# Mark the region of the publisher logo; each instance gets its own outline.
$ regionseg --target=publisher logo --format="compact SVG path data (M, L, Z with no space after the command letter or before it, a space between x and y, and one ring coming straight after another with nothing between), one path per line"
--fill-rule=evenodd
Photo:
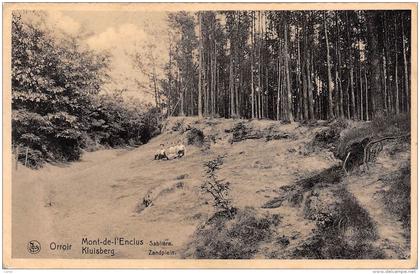
M32 240L28 242L27 248L29 252L29 253L34 254L36 254L40 252L41 248L41 246L39 242L35 240Z

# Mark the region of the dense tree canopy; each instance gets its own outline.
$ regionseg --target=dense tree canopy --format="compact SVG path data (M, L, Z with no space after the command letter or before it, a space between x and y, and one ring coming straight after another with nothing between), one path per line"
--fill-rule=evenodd
M151 137L156 128L158 115L149 115L148 111L152 108L141 103L133 101L128 105L119 95L99 95L102 85L107 79L108 57L91 51L79 45L76 37L59 38L51 32L23 19L21 14L17 13L12 16L12 136L18 159L33 167L39 166L45 161L66 161L79 159L82 149L89 149L96 145L115 146L144 143Z
M166 77L162 86L169 107L177 115L195 115L252 118L264 118L288 121L305 121L319 119L343 118L369 120L376 115L410 112L410 52L411 16L410 11L388 11L205 11L194 13L181 12L169 14L171 49L169 53L171 62L166 68Z

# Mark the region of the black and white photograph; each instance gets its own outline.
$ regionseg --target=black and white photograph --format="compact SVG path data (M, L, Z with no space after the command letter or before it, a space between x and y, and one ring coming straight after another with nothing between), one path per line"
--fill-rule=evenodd
M234 267L247 266L281 268L283 263L323 262L325 267L354 266L363 262L370 268L396 265L400 268L417 268L417 177L417 4L352 5L348 4L297 4L296 8L273 4L128 3L124 4L75 3L14 4L4 4L3 35L4 76L3 91L3 180L4 218L3 267L32 266L38 261L53 262L57 259L66 259L59 267L71 262L97 262L129 260L138 267L171 260L187 267L216 266Z

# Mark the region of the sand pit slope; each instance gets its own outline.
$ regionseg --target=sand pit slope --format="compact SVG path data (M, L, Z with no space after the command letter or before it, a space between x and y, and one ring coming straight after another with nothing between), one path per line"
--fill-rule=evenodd
M309 237L313 231L314 224L293 208L266 209L261 207L278 196L278 189L341 163L327 149L307 154L306 148L320 128L302 126L296 123L283 124L273 121L254 121L222 119L170 118L165 124L162 134L152 139L149 143L133 149L114 149L85 153L81 161L63 166L48 165L40 170L30 170L22 166L12 172L12 257L17 258L112 258L169 259L185 257L197 232L215 213L212 198L200 190L204 177L203 163L224 154L224 164L218 173L218 177L230 182L230 197L234 206L240 209L251 208L259 214L281 215L282 234L276 238L277 243L286 237L292 246ZM170 145L180 140L186 143L191 139L190 132L194 128L202 132L205 139L200 142L187 145L187 154L184 158L165 161L154 161L153 157L160 144ZM273 249L274 239L264 239L252 256L258 258L278 254L278 246ZM28 252L28 243L31 239L41 243L41 251L35 255ZM72 246L69 250L59 250L54 247L59 244ZM90 241L99 239L100 244ZM103 240L110 240L108 245Z

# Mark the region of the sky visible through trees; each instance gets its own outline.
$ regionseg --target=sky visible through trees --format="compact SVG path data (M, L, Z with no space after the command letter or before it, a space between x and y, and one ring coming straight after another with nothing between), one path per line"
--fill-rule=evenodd
M378 116L410 113L411 59L411 12L403 10L319 10L297 11L232 10L228 11L171 12L111 11L22 11L14 13L12 25L12 94L14 147L24 146L35 167L40 159L67 160L79 159L81 149L98 145L116 147L125 144L141 144L154 136L159 124L165 116L188 116L278 120L286 122L341 119L370 120ZM26 155L19 155L20 160L27 159Z
M168 14L169 57L164 69L166 75L160 78L160 84L157 96L161 97L161 107L176 115L195 115L212 117L274 119L288 121L304 121L316 119L346 118L360 120L369 120L376 115L406 113L410 111L411 11L388 11L227 11L177 12Z
M368 120L379 113L402 113L410 111L411 11L398 10L286 11L242 10L238 11L165 12L117 11L80 11L48 12L45 17L51 28L60 29L76 37L78 43L98 53L109 56L108 76L100 90L106 93L121 93L125 98L136 97L153 104L169 115L175 115L271 119L289 121L341 118Z

